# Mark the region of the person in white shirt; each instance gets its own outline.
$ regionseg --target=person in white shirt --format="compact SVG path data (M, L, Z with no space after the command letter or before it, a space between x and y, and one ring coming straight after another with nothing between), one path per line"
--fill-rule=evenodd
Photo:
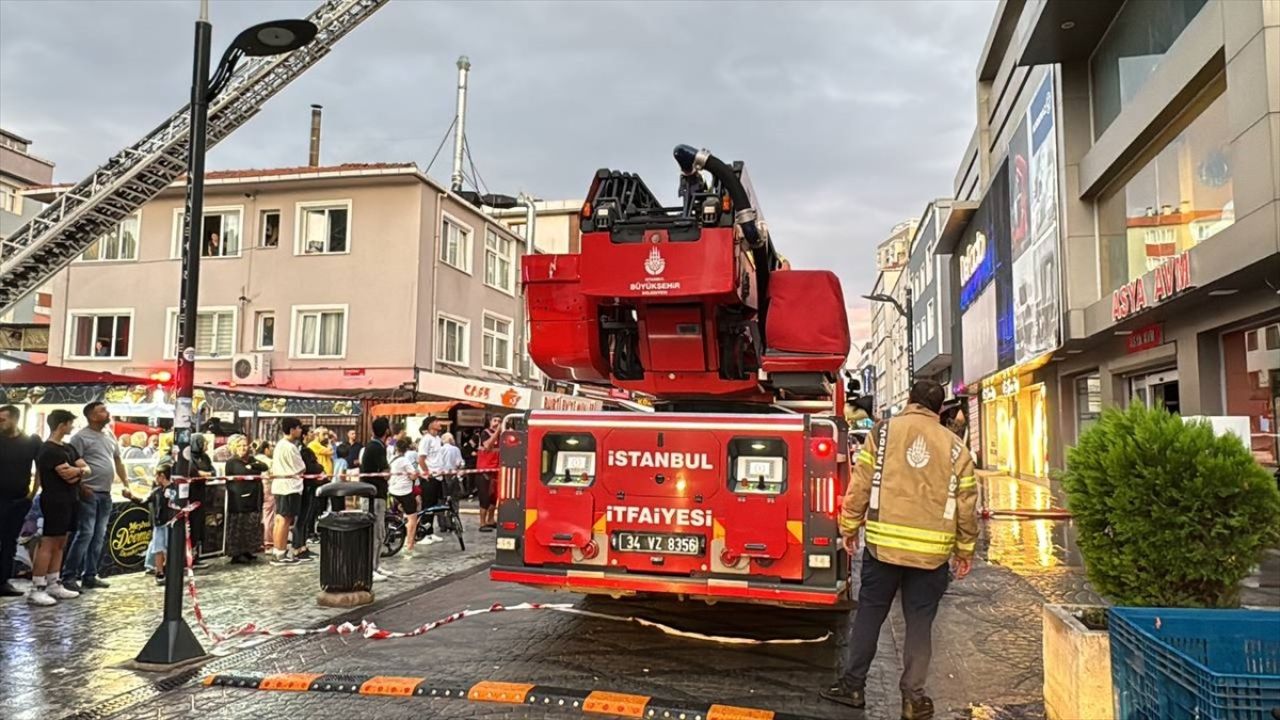
M423 507L431 507L439 505L443 496L443 475L445 471L441 459L443 444L440 436L442 431L440 419L428 418L420 428L423 433L418 450L418 459ZM427 525L425 542L431 544L443 541L434 535L434 515L428 514L425 518Z
M388 483L388 491L393 501L406 517L407 532L405 549L406 557L413 558L420 509L417 496L413 493L418 473L415 455L412 451L412 442L407 438L401 438L395 444L395 455L390 464L390 477Z
M300 514L304 484L302 477L306 469L299 448L303 431L303 424L298 418L286 417L280 422L283 436L274 449L271 468L272 481L271 491L275 498L276 517L273 536L273 564L292 564L303 558L286 555L286 549L290 531ZM295 547L301 546L295 538Z

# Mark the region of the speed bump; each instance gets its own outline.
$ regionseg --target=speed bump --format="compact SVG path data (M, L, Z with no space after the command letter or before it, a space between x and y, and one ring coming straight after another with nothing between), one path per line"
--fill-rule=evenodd
M816 720L808 716L779 713L772 710L690 700L675 700L603 690L586 691L542 685L501 681L483 681L464 686L417 677L291 673L269 674L235 671L206 676L201 683L207 687L345 694L367 696L433 698L488 703L517 704L581 715L632 718L643 720Z

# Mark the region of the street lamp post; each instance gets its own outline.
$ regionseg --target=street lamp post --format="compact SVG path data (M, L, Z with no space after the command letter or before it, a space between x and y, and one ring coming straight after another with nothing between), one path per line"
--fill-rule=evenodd
M186 451L190 444L193 414L194 370L201 251L204 180L209 105L230 82L238 62L244 57L277 55L291 52L311 42L317 33L316 25L306 20L284 20L262 23L243 30L226 50L212 79L209 75L211 34L207 0L202 0L200 16L195 25L193 76L191 91L187 184L185 208L179 325L180 350L177 354L175 410L174 414L175 476L190 477L190 457ZM165 601L162 621L135 660L143 664L172 665L203 656L205 651L182 616L182 591L186 561L186 523L178 522L170 528L165 574ZM186 505L189 486L184 482L178 484L180 501Z
M913 317L913 295L912 290L909 286L906 290L905 307L890 295L880 293L861 296L869 301L890 304L904 319L906 323L906 342L908 373L908 385L913 384L915 379L914 360Z

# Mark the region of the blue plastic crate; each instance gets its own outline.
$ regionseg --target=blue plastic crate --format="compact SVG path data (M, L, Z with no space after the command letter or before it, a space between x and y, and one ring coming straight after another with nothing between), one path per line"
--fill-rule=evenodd
M1273 720L1272 709L1280 709L1280 612L1244 610L1212 610L1153 608L1112 608L1109 613L1111 658L1117 720Z

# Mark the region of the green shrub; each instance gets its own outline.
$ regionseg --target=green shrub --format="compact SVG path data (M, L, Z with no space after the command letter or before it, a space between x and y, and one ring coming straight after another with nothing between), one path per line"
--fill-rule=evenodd
M1098 591L1119 605L1182 607L1237 607L1240 583L1257 563L1264 549L1280 542L1280 494L1272 477L1255 460L1248 449L1234 436L1218 437L1207 423L1188 423L1162 409L1151 410L1136 404L1125 410L1108 410L1069 453L1063 480L1078 532L1078 542L1090 580Z

